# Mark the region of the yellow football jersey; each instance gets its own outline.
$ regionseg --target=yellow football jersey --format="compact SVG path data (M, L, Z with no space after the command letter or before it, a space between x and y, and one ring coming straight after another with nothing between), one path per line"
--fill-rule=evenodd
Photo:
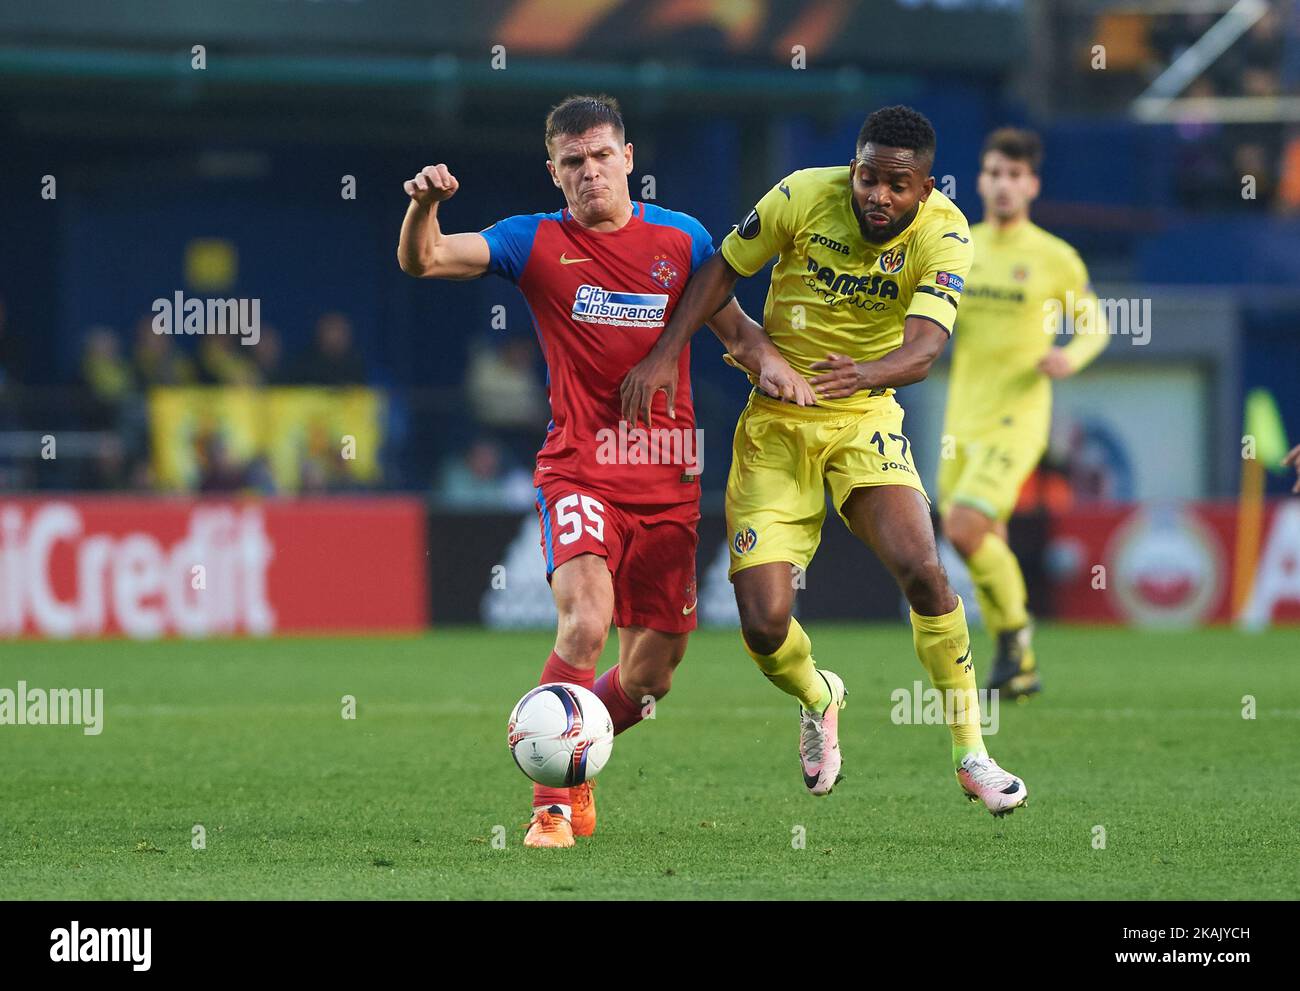
M743 276L753 275L774 255L780 256L772 272L762 323L776 347L798 373L810 377L820 374L810 367L833 352L863 362L878 359L901 346L907 316L924 316L951 332L974 250L966 219L951 200L935 189L921 205L910 226L889 242L877 245L863 239L851 202L850 170L846 165L800 170L787 177L765 194L742 224L725 237L720 250L728 263ZM819 400L819 405L840 410L865 410L871 393L863 391L847 398Z
M1051 379L1035 368L1053 345L1060 314L1077 312L1079 306L1097 306L1084 262L1070 245L1027 220L1004 231L983 222L972 227L976 257L967 281L954 343L944 432L962 439L989 431L1010 428L1028 444L1045 445L1050 425ZM1064 347L1073 367L1078 371L1104 349L1109 339L1104 326L1094 326L1092 333L1074 335Z

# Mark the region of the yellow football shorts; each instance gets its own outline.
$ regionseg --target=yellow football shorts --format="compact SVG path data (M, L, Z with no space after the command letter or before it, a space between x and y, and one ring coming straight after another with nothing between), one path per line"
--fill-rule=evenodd
M925 494L913 462L909 442L902 432L903 410L891 395L874 398L868 410L848 413L816 407L801 407L769 398L754 391L736 426L725 504L730 544L730 574L760 564L785 561L806 570L819 546L826 509L826 494L843 520L842 505L855 487L901 484Z
M1039 431L1031 435L1016 429L997 429L967 436L956 436L951 457L941 456L937 480L940 510L944 515L956 504L969 506L998 521L1006 521L1012 514L1022 486L1041 460L1046 444Z

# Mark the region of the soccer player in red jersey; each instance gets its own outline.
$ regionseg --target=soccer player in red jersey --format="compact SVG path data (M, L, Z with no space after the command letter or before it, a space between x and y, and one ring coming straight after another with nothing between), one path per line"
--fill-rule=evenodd
M558 613L557 642L542 671L541 682L568 682L592 689L609 709L617 733L641 721L648 700L664 697L696 621L695 563L699 493L699 453L689 386L689 351L682 349L673 383L655 396L647 431L621 421L620 387L624 377L654 346L691 276L715 251L708 233L693 217L630 199L628 180L634 159L615 100L577 95L556 106L546 120L547 169L567 202L560 212L509 217L478 233L444 234L437 209L460 185L444 164L427 167L403 185L410 199L397 253L403 271L420 278L469 279L493 272L514 282L527 300L548 369L552 421L537 459L534 481L546 567ZM781 357L762 329L730 298L707 322L734 360L756 373L766 393L803 406L814 403L811 387ZM534 786L533 813L524 844L535 847L564 847L595 830L595 809L589 784L569 789ZM618 630L619 662L597 679L594 673L612 621Z

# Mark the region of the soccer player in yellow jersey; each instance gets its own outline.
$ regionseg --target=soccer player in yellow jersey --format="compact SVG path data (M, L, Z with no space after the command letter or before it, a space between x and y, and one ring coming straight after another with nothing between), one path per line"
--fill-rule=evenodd
M1047 445L1051 410L1051 382L1077 373L1105 347L1109 337L1083 262L1071 246L1029 221L1029 210L1040 189L1041 142L1033 132L1006 128L991 133L982 152L978 188L987 220L971 228L976 252L963 300L954 346L944 432L951 446L941 458L938 484L943 531L968 565L985 624L998 645L988 686L1008 698L1032 694L1041 689L1032 643L1025 584L1017 559L1007 544L1006 525L1022 485L1038 464ZM1077 314L1081 307L1091 308L1090 333L1074 335L1063 347L1054 345L1061 314Z
M934 187L935 130L924 116L907 107L889 107L868 116L848 165L795 171L771 189L693 277L657 344L623 381L623 417L646 420L655 392L665 390L673 410L677 354L693 332L728 301L738 278L753 276L776 254L764 315L765 329L783 358L814 385L817 405L798 407L755 389L736 427L726 498L732 577L746 649L768 680L801 703L800 755L805 783L812 795L827 795L839 778L838 712L846 698L842 679L814 664L809 638L793 615L792 568L807 569L819 544L828 495L845 525L883 560L910 602L915 652L944 698L957 779L969 797L1000 816L1025 803L1025 783L989 758L982 741L969 636L962 606L940 564L927 498L917 475L893 389L925 378L951 333L973 251L967 223L958 208Z

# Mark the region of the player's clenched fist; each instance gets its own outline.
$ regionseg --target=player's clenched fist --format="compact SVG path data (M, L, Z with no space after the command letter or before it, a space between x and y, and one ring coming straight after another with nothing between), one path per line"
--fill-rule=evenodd
M421 205L426 206L449 199L457 191L459 184L455 177L451 175L445 164L427 166L411 179L404 182L404 190L411 198Z

